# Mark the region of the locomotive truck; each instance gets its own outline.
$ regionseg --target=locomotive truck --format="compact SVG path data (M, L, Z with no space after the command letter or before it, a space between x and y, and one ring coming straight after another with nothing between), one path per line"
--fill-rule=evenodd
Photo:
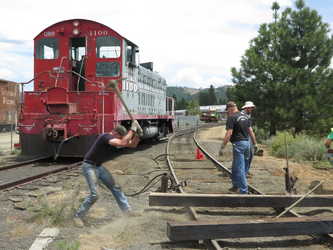
M56 23L41 31L34 39L34 91L24 91L18 124L22 154L31 156L52 155L68 157L82 157L99 134L109 132L119 124L129 127L131 122L129 117L121 103L109 84L111 80L116 81L123 97L134 118L138 120L144 131L142 138L161 138L174 131L174 100L166 96L167 81L153 70L153 63L139 63L138 59L139 47L135 44L104 24L93 21L81 19L73 19Z

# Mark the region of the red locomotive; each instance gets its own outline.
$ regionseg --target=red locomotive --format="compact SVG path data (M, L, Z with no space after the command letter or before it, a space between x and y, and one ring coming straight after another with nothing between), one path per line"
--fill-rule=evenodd
M34 156L39 155L53 155L69 157L82 157L98 134L111 131L116 125L122 124L129 128L130 119L117 96L109 85L110 80L116 80L126 103L134 118L138 120L144 131L143 138L156 138L163 137L174 130L174 106L173 99L166 96L166 80L153 71L152 63L138 63L138 46L107 26L94 21L79 19L73 19L60 22L50 26L37 35L34 40L34 91L24 92L24 99L20 113L18 127L22 149L22 154Z

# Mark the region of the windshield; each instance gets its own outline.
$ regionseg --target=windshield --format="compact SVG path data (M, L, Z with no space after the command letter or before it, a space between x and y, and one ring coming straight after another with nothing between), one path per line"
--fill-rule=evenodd
M43 38L39 40L38 40L36 44L36 58L39 59L57 59L59 55L59 43L57 38Z

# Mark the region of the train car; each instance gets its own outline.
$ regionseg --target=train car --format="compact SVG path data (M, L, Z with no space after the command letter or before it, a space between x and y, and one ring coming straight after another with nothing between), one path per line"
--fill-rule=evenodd
M219 114L216 112L212 111L208 111L206 112L202 112L200 116L200 120L206 122L217 122L219 119Z
M104 24L93 21L80 19L72 19L53 24L38 34L34 39L34 90L25 92L18 125L22 154L31 156L42 155L52 155L68 157L82 157L95 139L101 133L110 132L116 125L121 124L129 128L131 122L129 117L116 94L112 90L110 84L111 80L117 81L118 87L134 118L138 120L144 131L143 139L163 137L174 131L174 104L173 99L166 96L167 81L153 70L153 63L139 63L138 59L139 47L135 44Z
M4 132L8 131L16 129L15 128L19 102L19 87L17 83L10 81L2 79L0 79L0 132Z

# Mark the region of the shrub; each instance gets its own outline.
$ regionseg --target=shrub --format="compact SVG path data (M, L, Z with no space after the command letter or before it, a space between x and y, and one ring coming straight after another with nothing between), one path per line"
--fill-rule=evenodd
M288 157L292 157L293 156L290 151L289 149L290 145L294 142L295 138L293 137L291 133L287 132L278 132L277 135L268 140L267 143L271 150L272 155L279 157L286 157L286 150L287 148L288 156Z
M298 135L290 146L290 148L289 148L292 153L293 158L298 161L320 161L324 159L325 147L323 146L323 142L319 139L305 135Z
M298 161L319 161L324 160L325 147L321 139L302 134L293 137L291 133L287 132L278 132L278 134L267 141L267 143L271 150L272 155L282 158L286 158L286 149L288 154L288 158L292 158Z

